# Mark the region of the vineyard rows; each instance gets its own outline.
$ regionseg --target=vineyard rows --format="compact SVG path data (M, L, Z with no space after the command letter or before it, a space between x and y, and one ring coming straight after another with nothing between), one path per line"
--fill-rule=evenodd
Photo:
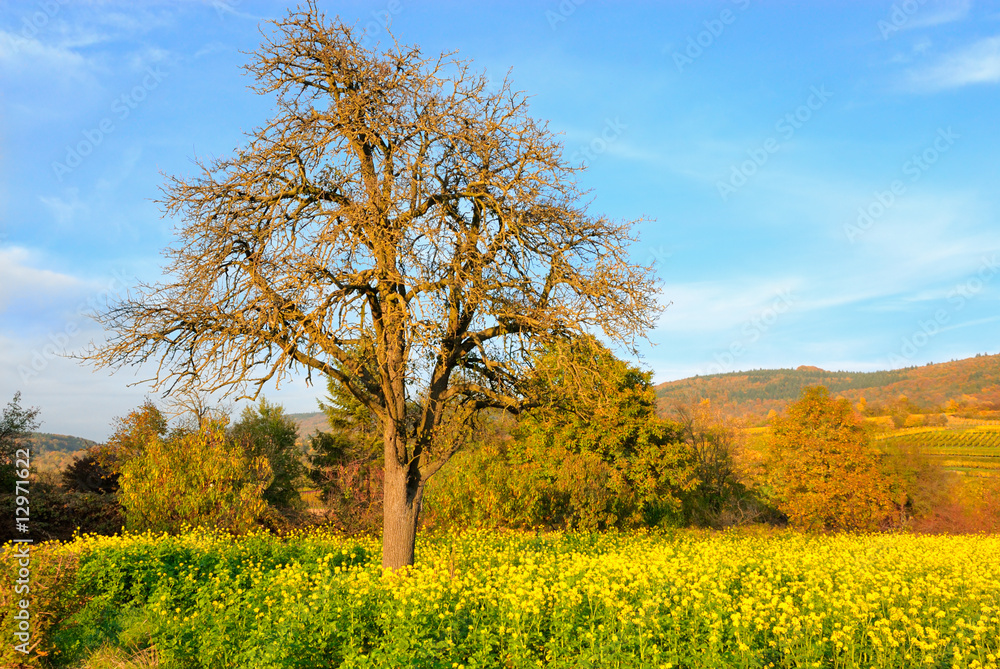
M1000 474L1000 423L982 421L977 424L958 427L923 427L900 430L876 436L877 441L883 448L906 447L917 448L924 454L939 461L945 469L969 475L994 476Z

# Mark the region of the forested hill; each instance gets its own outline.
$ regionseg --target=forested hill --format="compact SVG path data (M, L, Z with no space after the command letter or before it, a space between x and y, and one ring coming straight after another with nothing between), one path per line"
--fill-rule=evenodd
M97 443L80 437L34 432L31 436L31 447L34 454L39 455L49 452L71 453L92 447Z
M806 386L825 385L833 396L845 396L854 402L864 398L869 406L891 404L904 395L915 408L934 410L945 406L950 401L965 407L983 409L1000 409L1000 355L983 355L968 359L889 371L867 372L826 371L816 367L804 366L794 369L759 370L693 377L656 386L661 409L666 410L678 403L692 403L706 398L735 415L751 414L756 417L764 417L773 409L780 412L788 402L797 399Z

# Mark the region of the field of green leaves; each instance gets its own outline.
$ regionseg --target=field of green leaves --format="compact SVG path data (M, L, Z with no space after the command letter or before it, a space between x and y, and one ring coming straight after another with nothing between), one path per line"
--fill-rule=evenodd
M838 535L810 536L794 533L685 533L470 533L424 537L418 544L417 567L385 574L378 565L378 543L313 532L285 538L255 534L238 540L201 532L173 536L88 537L36 549L35 563L50 587L36 598L44 657L31 660L35 666L96 667L94 658L109 651L144 658L144 663L113 666L214 667L720 667L996 667L1000 646L1000 536ZM5 560L3 596L9 596L12 565ZM12 637L10 616L1 623L6 640ZM7 640L0 662L14 662Z

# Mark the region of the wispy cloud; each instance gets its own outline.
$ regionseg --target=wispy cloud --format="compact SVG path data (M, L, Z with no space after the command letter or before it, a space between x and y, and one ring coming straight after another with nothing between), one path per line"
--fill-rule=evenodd
M41 69L60 72L66 74L88 69L88 62L83 56L68 47L45 44L36 39L28 38L12 33L0 30L0 67L8 67L12 69L30 65L34 70Z
M952 2L943 2L933 7L926 8L905 24L901 29L906 30L935 26L960 21L968 17L972 5L971 0L959 0Z
M75 277L50 270L37 267L31 251L22 247L13 246L0 249L0 312L12 301L64 295L68 291L78 291L83 287L83 283Z
M71 226L76 223L79 216L87 214L89 209L86 203L80 200L78 188L68 189L66 198L55 196L40 196L39 200L51 213L60 227Z
M759 280L719 281L667 285L662 290L663 301L671 303L662 317L656 329L662 332L715 333L724 332L743 323L749 318L779 300L792 300L802 283L798 278L789 277L784 279L763 278Z
M931 92L962 87L975 84L987 84L1000 82L1000 35L980 40L962 49L957 50L943 56L938 62L923 69L911 71L908 80L909 88L918 92Z

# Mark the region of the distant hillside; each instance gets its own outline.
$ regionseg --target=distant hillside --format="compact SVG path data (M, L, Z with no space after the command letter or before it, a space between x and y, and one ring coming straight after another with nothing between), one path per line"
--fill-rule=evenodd
M891 403L904 394L913 406L926 410L934 410L945 406L949 401L984 409L1000 409L1000 355L986 355L962 360L890 371L868 372L832 372L809 366L802 366L796 369L760 370L694 377L661 384L656 387L660 409L666 411L674 404L696 402L706 398L733 415L750 415L762 419L773 409L780 412L786 404L798 398L806 386L825 385L833 396L843 396L855 402L864 397L869 406Z
M298 438L300 442L303 442L316 431L329 431L330 427L328 422L324 413L319 412L313 413L298 413L288 414L298 425Z
M96 442L82 438L73 436L34 432L31 436L31 445L32 451L35 456L41 455L48 452L53 452L70 453L88 448L97 444Z
M36 432L32 434L30 438L32 461L33 466L39 471L59 471L69 464L78 457L83 455L86 449L97 444L96 442L79 437Z

